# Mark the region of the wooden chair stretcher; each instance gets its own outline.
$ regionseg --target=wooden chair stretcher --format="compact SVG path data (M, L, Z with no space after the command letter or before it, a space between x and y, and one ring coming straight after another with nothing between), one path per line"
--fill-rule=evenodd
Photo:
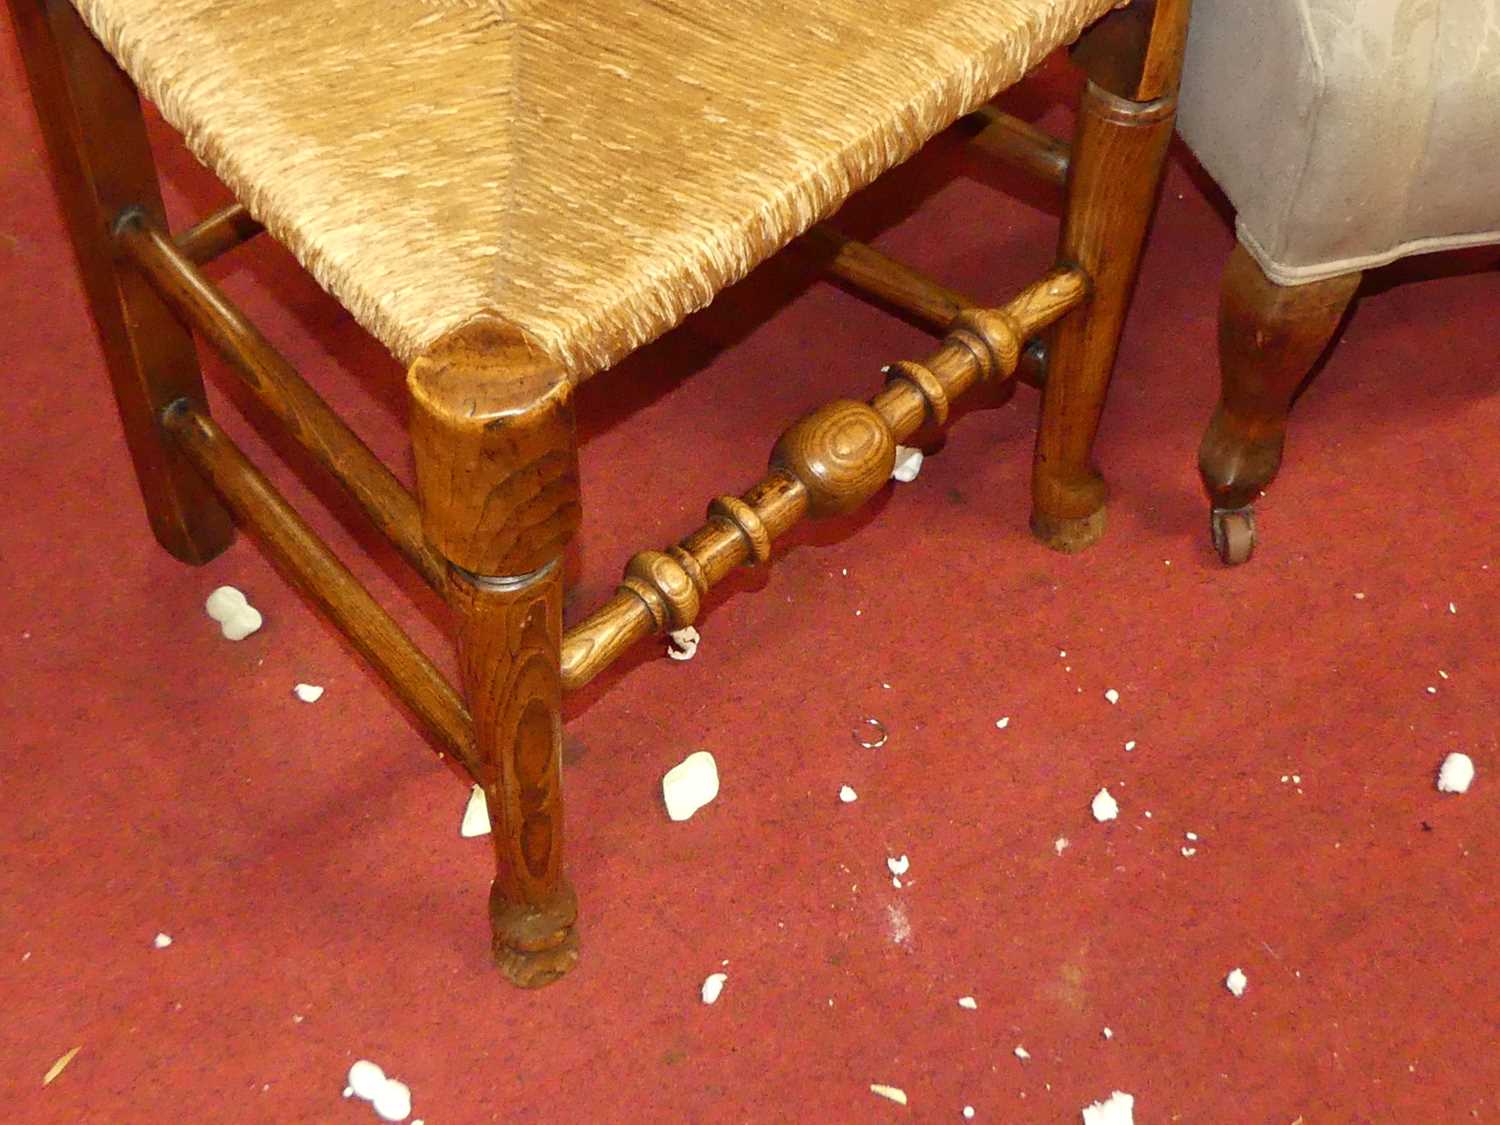
M941 337L929 356L889 364L884 386L867 401L837 399L793 423L773 446L766 475L745 491L712 499L703 525L669 548L634 555L613 598L564 634L560 554L578 526L580 509L571 384L501 321L478 319L447 335L412 364L409 375L418 488L412 495L198 268L262 230L239 204L207 217L175 238L168 233L136 89L63 0L9 0L79 264L154 533L176 558L201 565L229 545L233 520L254 530L278 566L315 602L436 737L444 763L487 793L499 866L490 901L495 958L512 982L535 987L563 975L576 961L576 900L562 869L561 694L588 683L639 639L693 623L707 591L737 566L767 563L774 542L801 519L854 510L889 480L896 446L924 427L943 427L956 400L979 387L992 394L1015 378L1040 388L1043 397L1033 473L1033 531L1050 547L1077 551L1102 534L1105 488L1089 457L1173 120L1188 0L1138 3L1097 23L1073 53L1089 75L1071 146L987 106L970 118L977 145L1067 191L1056 269L996 306L963 295L823 225L796 244L849 289L907 315ZM463 692L450 684L210 417L189 329L210 342L265 408L324 466L455 614Z

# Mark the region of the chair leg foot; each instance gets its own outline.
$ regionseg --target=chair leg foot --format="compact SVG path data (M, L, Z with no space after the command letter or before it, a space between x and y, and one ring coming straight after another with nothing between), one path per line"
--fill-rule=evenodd
M1033 535L1043 544L1053 550L1063 553L1078 553L1090 547L1103 536L1107 521L1107 508L1102 506L1091 514L1080 517L1060 517L1051 515L1038 509L1033 511L1030 524Z
M490 900L493 957L503 975L514 985L525 988L539 988L562 977L576 965L578 958L578 940L576 926L577 904L571 885L563 878L547 903L516 903L498 881L492 885Z

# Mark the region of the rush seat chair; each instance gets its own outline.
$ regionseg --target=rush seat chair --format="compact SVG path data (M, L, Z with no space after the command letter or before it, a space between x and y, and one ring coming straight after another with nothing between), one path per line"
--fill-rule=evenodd
M1031 525L1046 544L1075 551L1102 533L1105 487L1089 456L1170 134L1188 16L1188 0L982 0L831 0L818 4L565 0L8 0L151 526L175 557L199 565L225 549L238 520L436 734L450 768L486 793L499 863L490 899L494 957L510 981L536 987L570 970L577 958L575 897L563 870L561 699L646 635L691 624L707 591L740 564L766 563L776 539L802 518L855 509L890 478L896 447L975 386L1001 390L1018 375L1043 386ZM799 238L812 238L832 274L932 327L941 342L926 359L893 363L870 401L837 400L792 424L776 442L763 480L710 503L705 523L674 546L635 555L614 598L564 634L561 553L580 522L573 389L677 324L767 257ZM815 223L959 118L980 111L987 147L1067 188L1056 268L1004 302L975 302ZM200 264L266 230L406 366L417 487L410 493L199 271ZM338 480L453 610L463 689L451 686L209 416L191 332L217 348L263 404ZM176 234L168 233L138 97L148 97L241 203ZM1089 76L1071 147L985 105L1057 48L1085 34L1074 55Z

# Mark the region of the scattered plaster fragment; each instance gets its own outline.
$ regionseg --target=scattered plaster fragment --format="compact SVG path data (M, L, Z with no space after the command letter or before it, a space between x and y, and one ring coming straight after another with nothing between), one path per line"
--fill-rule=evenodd
M1117 801L1109 792L1107 788L1102 788L1094 797L1091 803L1092 813L1096 821L1103 822L1116 819L1119 812L1119 806Z
M888 857L886 863L888 868L894 876L905 875L909 868L909 859L907 855L903 853L900 857Z
M244 593L232 586L221 586L211 592L204 604L205 612L220 625L222 635L226 638L235 641L241 640L259 630L263 623L262 615L248 601Z
M1291 778L1293 785L1301 785L1301 779L1300 774L1293 774Z
M1288 783L1290 779L1290 775L1282 774L1280 780L1283 784Z
M1448 610L1450 614L1457 614L1456 603L1450 601L1448 604Z
M975 1109L970 1105L965 1105L962 1110L962 1114L965 1119L973 1119L975 1115Z
M1109 1027L1103 1027L1102 1034L1103 1038L1107 1040L1112 1040L1114 1036L1113 1030Z
M908 1105L908 1099L906 1094L902 1089L892 1086L880 1084L871 1084L869 1088L874 1094L903 1106Z
M1471 758L1466 754L1455 752L1449 754L1444 760L1440 769L1437 781L1437 787L1440 792L1460 794L1467 792L1475 776L1475 767Z
M366 1100L373 1100L384 1086L387 1080L382 1068L369 1060L361 1059L351 1065L346 1079L350 1093Z
M978 1005L976 999L972 996L963 996L958 999L958 1005L967 1010L977 1010Z
M706 977L702 983L700 993L702 1002L707 1005L712 1005L717 1001L727 980L727 974L722 972L715 972Z
M1198 849L1186 846L1181 847L1181 854L1185 857L1191 857L1195 855L1197 850Z
M1058 837L1054 842L1054 849L1057 855L1061 856L1064 850L1070 846L1070 841L1065 837Z
M895 889L902 889L903 884L900 878L893 876L892 879L892 884Z
M485 795L481 786L475 783L472 787L461 822L460 833L462 838L472 838L487 835L492 831Z
M69 1050L51 1065L42 1078L42 1086L48 1086L56 1079L77 1055L81 1051L82 1045L78 1045Z
M1104 696L1107 701L1112 705L1118 703L1120 696L1117 690L1110 688L1105 691Z
M1133 1113L1134 1097L1127 1093L1116 1090L1106 1101L1093 1103L1082 1110L1083 1125L1134 1125Z
M1428 685L1424 690L1429 694L1436 694L1437 690L1436 686Z
M1133 751L1137 744L1135 740L1129 740L1124 745L1124 750L1128 752Z
M170 946L173 942L172 937L164 932L158 932L153 939L153 944L156 949L164 949Z
M839 791L839 798L842 803L854 803L858 798L858 794L850 785L842 785Z
M853 612L855 616L862 616L862 609L857 609Z
M325 690L321 685L317 685L305 683L297 683L292 690L298 699L305 703L315 703L321 698Z
M1032 1057L1029 1052L1023 1046L1017 1045L1014 1049L1014 1054L1017 1059L1024 1061L1028 1060Z
M1450 678L1446 671L1440 669L1438 672L1439 677L1444 680L1448 680Z
M1355 592L1353 596L1357 600L1364 600L1366 596L1364 592Z
M403 1121L411 1114L411 1093L408 1086L394 1079L387 1079L372 1101L372 1105L377 1115L387 1121L398 1122Z
M667 654L673 661L687 661L693 659L701 641L701 636L694 626L689 625L681 629L669 632Z
M1060 659L1065 659L1067 656L1067 650L1059 650L1058 655Z
M1005 729L1008 727L1010 720L1009 716L1004 716L996 721L995 725L997 729Z
M683 822L717 797L719 790L719 777L713 755L707 751L698 751L688 755L680 764L665 772L662 783L663 797L671 820Z
M895 460L891 475L894 480L904 483L908 483L916 479L920 471L925 456L920 449L896 445Z
M841 569L842 576L848 576L848 568L846 567Z
M891 685L887 682L882 682L882 688L886 690L891 690Z
M1246 975L1241 968L1237 967L1228 973L1225 979L1225 987L1236 997L1242 997L1246 991L1248 980Z
M1186 839L1191 842L1196 842L1200 839L1195 832L1189 831L1184 834Z
M1150 810L1146 810L1143 815L1146 819L1151 819L1153 814Z

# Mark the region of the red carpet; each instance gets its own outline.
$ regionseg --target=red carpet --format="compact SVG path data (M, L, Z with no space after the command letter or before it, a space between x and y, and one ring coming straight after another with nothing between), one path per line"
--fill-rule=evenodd
M1494 456L1499 438L1495 271L1435 276L1368 295L1297 414L1287 469L1261 507L1262 546L1251 566L1228 572L1211 555L1193 454L1212 403L1216 278L1233 239L1222 205L1179 150L1170 171L1097 454L1114 487L1108 539L1080 558L1048 554L1025 531L1035 395L963 418L915 483L891 489L857 518L801 528L764 573L747 573L707 608L697 660L679 665L647 646L569 702L568 863L582 902L582 964L540 994L507 988L489 963L484 915L491 845L456 834L465 797L385 690L245 539L202 571L176 564L150 539L73 273L7 30L0 65L7 408L0 417L4 835L0 861L0 1066L10 1119L28 1122L374 1122L368 1105L339 1098L348 1065L364 1055L409 1083L427 1125L493 1121L932 1121L1077 1122L1080 1107L1117 1089L1136 1095L1137 1122L1430 1122L1500 1120L1496 825L1500 820ZM754 480L780 427L814 403L876 388L880 363L923 353L925 337L781 261L581 395L586 520L578 546L572 619L607 596L629 554L695 528L708 498ZM1015 181L947 139L854 204L841 222L959 287L1001 298L1049 263L1056 223L1041 189L1001 195ZM400 472L408 474L400 370L265 240L214 267L214 274ZM441 608L300 454L284 468L238 413L232 377L209 365L221 418L446 668ZM718 756L723 792L690 822L669 823L658 795L662 771L699 747ZM247 590L267 624L242 644L223 640L200 606L222 582ZM221 198L163 129L164 174L179 221ZM1013 102L1061 130L1070 78L1056 66ZM1480 777L1465 797L1435 792L1435 769L1450 749L1472 754ZM849 733L867 715L890 728L885 748L861 750ZM1095 824L1088 802L1106 784L1121 802L1119 821ZM698 1002L699 982L727 960L728 985L715 1007ZM904 1088L908 1109L871 1095L871 1082ZM905 852L912 866L897 891L884 860ZM316 705L292 697L298 680L327 686ZM1250 983L1239 1000L1222 983L1238 965ZM42 1075L72 1047L80 1052L49 1086Z

